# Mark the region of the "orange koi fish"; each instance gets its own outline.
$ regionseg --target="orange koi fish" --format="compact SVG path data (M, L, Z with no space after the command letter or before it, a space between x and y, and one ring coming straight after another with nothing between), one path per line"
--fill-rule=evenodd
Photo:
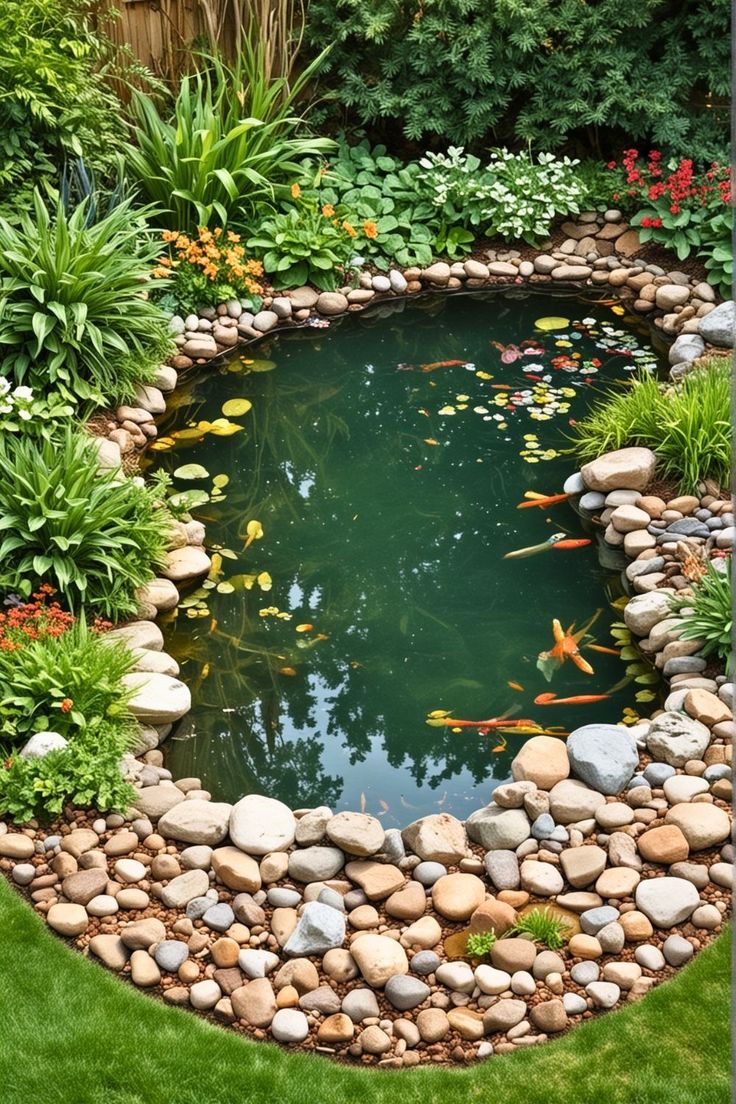
M565 539L554 543L553 547L562 550L570 550L580 548L591 544L592 543L590 539Z
M603 694L577 695L559 699L555 693L541 693L534 700L535 704L543 706L561 704L585 704L606 700L611 696L608 694Z
M413 371L430 372L440 368L444 368L467 365L468 361L464 360L452 359L418 365L414 365L403 363L397 365L397 370L402 371Z
M518 692L524 692L524 688L519 682L512 680L507 681L507 686L512 689Z
M486 735L489 731L498 729L510 730L532 726L536 731L536 723L527 719L510 719L506 717L496 717L488 719L475 721L471 720L454 718L446 711L436 710L428 715L425 723L432 727L469 728L477 728L479 735Z
M568 492L549 496L543 496L525 501L517 505L516 509L522 509L534 507L538 507L543 508L569 499L571 496Z
M620 650L618 649L599 645L590 643L584 646L599 653L616 656L620 656Z
M559 620L555 618L552 623L553 634L555 643L551 650L540 652L537 661L537 668L542 671L546 679L550 682L553 672L569 658L579 669L588 674L594 674L593 667L580 655L579 646L584 639L588 631L602 611L598 610L585 624L582 628L576 631L573 623L565 632Z

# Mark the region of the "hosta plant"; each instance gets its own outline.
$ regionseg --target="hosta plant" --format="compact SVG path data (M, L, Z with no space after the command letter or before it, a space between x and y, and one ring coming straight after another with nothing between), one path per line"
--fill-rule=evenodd
M163 561L171 518L162 503L164 484L161 480L146 485L138 478L120 480L116 471L99 472L96 451L92 440L67 428L57 441L36 441L14 436L0 438L0 590L28 598L44 580L53 585L66 606L75 612L83 607L113 621L136 611L135 590L150 580Z
M157 243L146 236L141 218L133 213L128 202L120 204L93 225L87 225L86 202L67 215L59 202L51 212L38 192L33 197L32 211L25 213L15 227L0 217L0 374L16 385L29 386L46 395L59 394L64 400L90 407L132 399L136 383L150 379L156 367L172 347L164 312L145 294L152 281L150 266L158 251Z
M275 288L284 288L309 282L323 290L333 290L339 281L344 280L349 261L356 250L354 243L358 232L349 220L337 218L334 211L328 204L318 209L313 201L303 200L300 204L264 220L247 244L262 260L264 270L269 276ZM294 198L299 198L299 185L294 185ZM366 233L373 231L370 225Z
M733 643L733 605L731 561L729 557L723 564L710 563L705 573L692 586L692 594L673 601L674 610L688 610L683 616L684 627L679 638L683 640L696 640L704 642L700 652L704 656L715 655L726 663L727 672L732 671L733 661L732 649Z

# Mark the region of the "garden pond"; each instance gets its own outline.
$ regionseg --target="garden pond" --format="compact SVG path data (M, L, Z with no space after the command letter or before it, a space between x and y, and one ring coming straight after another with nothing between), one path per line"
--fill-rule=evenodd
M222 801L256 790L296 807L323 805L372 812L386 827L445 810L462 818L488 801L492 788L509 777L511 760L525 738L542 727L566 731L592 721L617 721L651 709L653 675L637 683L620 656L610 627L620 619L621 570L593 524L563 501L536 508L528 494L557 495L574 467L566 434L597 396L638 369L660 370L664 362L646 326L614 300L514 290L401 302L401 310L361 312L327 328L301 328L266 340L186 383L172 397L149 460L172 475L175 491L205 525L214 568L205 584L189 591L166 627L167 643L193 693L193 708L165 744L166 764L176 777L195 775ZM594 620L580 646L583 667L551 657L554 619L576 632ZM453 724L503 717L518 727Z

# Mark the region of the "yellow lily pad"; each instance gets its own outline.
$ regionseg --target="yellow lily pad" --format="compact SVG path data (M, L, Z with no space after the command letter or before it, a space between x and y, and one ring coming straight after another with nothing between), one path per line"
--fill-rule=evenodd
M233 417L242 416L252 409L252 402L245 398L233 398L225 402L222 407L222 413L228 417Z
M566 318L558 316L546 316L535 321L535 327L543 331L551 331L564 329L568 328L570 324L570 320Z

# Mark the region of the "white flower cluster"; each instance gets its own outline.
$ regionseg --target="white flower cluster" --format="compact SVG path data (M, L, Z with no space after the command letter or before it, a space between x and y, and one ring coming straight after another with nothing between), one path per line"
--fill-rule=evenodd
M528 240L547 236L553 217L579 211L579 203L585 194L585 187L572 171L578 162L565 157L560 160L550 153L540 153L535 162L530 153L515 154L504 148L493 151L489 162L484 168L477 157L464 153L463 147L450 147L446 154L429 152L418 162L423 171L417 175L426 189L429 202L438 207L452 206L465 224L478 225L485 221L489 223L488 232L510 239L523 238Z
M9 381L4 377L0 377L0 415L15 413L21 420L28 421L32 416L30 405L33 400L33 393L30 387L20 385L12 389Z

